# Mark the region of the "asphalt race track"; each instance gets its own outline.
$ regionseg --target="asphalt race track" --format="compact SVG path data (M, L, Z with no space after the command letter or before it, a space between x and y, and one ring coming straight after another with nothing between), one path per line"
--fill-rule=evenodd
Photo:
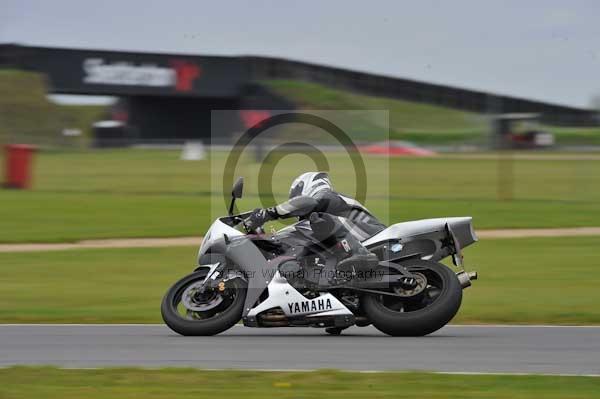
M67 367L134 366L152 367L167 366L186 366L215 369L231 368L244 369L308 369L331 368L354 370L423 370L453 372L492 372L570 374L600 374L600 327L449 326L427 337L417 338L397 338L385 336L373 328L350 328L338 337L326 335L323 330L307 328L295 329L254 329L237 326L216 337L181 337L171 332L166 326L152 325L0 325L0 366L20 364L49 364Z

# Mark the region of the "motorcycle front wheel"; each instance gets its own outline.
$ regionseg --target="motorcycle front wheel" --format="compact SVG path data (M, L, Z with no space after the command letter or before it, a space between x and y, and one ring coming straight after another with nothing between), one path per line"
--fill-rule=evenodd
M423 283L423 287L418 295L404 297L376 294L369 294L362 297L361 304L363 311L377 329L389 335L396 336L423 336L431 333L445 326L456 314L460 307L462 299L462 288L454 272L444 265L436 262L421 260L413 260L402 265L419 277ZM401 290L389 289L393 293L403 295Z
M240 278L234 278L225 282L220 288L205 288L203 282L208 272L203 270L188 275L176 282L166 293L161 303L161 312L164 322L174 331L185 336L206 336L218 334L232 327L241 319L247 288L246 282Z

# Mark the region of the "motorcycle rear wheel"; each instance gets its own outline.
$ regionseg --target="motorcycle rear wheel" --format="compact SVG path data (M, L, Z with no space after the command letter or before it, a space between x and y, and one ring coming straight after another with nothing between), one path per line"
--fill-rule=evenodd
M401 298L383 295L371 294L363 296L361 302L363 311L377 329L391 336L422 336L427 335L443 327L455 316L459 309L462 301L462 288L454 272L444 265L436 262L421 260L415 260L402 264L411 271L427 274L428 284L427 289L420 295L413 298Z
M161 312L164 322L174 331L185 336L208 336L218 334L232 327L241 319L246 295L247 286L244 280L237 278L227 281L227 289L222 293L227 296L226 300L221 299L216 306L209 311L203 312L192 312L188 310L185 318L180 312L182 305L182 296L191 285L197 284L205 279L207 272L203 270L187 275L175 283L166 293L161 303ZM214 299L207 298L208 307L211 299L215 303Z

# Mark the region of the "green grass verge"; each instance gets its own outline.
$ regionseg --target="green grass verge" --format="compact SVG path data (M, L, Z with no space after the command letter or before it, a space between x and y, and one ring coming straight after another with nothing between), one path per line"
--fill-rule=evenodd
M276 93L289 99L302 108L321 110L389 110L392 118L392 125L408 129L458 129L473 128L473 122L478 119L478 114L459 111L449 108L408 101L358 94L343 90L335 89L319 84L288 80L270 80L263 83Z
M152 195L99 194L79 193L47 193L7 192L0 194L3 206L0 210L0 217L2 228L0 232L0 242L71 242L84 239L147 237L202 236L211 222L207 208L210 204L207 197Z
M203 236L213 219L210 212L211 201L209 196L175 195L146 195L108 194L25 192L6 192L0 194L2 200L0 243L43 242L72 242L85 239L153 237ZM600 225L600 202L540 201L515 201L499 202L488 200L429 199L406 199L394 201L391 205L391 220L399 222L424 218L454 216L473 216L476 228L519 228L540 227L544 228L594 226ZM242 201L240 205L244 209L251 209L257 206L258 198L254 197ZM382 200L379 206L369 207L378 215L385 211L386 203Z
M173 282L193 269L197 249L190 247L143 248L22 253L0 253L0 322L145 323L161 322L159 309L162 296ZM464 292L463 305L454 323L586 324L600 324L600 291L596 290L600 283L600 255L597 250L600 245L600 237L484 240L465 250L467 265L480 273L481 279Z
M390 138L400 140L406 140L425 145L463 144L467 143L484 144L488 142L490 127L489 121L485 115L421 103L359 94L344 90L335 89L319 84L288 80L274 80L262 82L269 88L301 109L318 110L389 110ZM554 134L558 145L600 145L600 128L585 128L542 126L543 129ZM365 124L362 128L367 130L376 131L378 126Z
M592 377L480 375L449 375L409 372L391 372L370 374L329 370L307 372L210 371L186 369L170 369L148 370L130 368L87 370L70 370L45 367L15 367L0 370L0 398L84 398L142 398L149 399L222 397L227 398L243 397L248 398L404 398L507 398L514 399L537 398L591 398L600 397L600 379Z
M188 162L179 160L178 151L124 150L81 152L41 152L36 159L32 191L0 190L0 242L57 242L96 238L202 235L215 216L224 213L225 206L210 194L217 191L210 184L221 180L218 171L224 170L225 154L215 152L211 161ZM404 158L387 160L379 157L365 157L368 187L367 206L384 221L395 222L430 217L472 215L478 228L599 226L600 222L600 160L516 160L507 166L506 161L491 159ZM278 201L286 198L289 185L293 178L303 171L315 169L309 157L287 155L277 166L272 184ZM242 159L235 174L246 176L245 196L239 203L241 209L250 209L260 206L256 178L260 165L246 158ZM342 192L354 194L354 174L345 157L339 154L327 154L335 187ZM498 200L499 175L510 177L510 167L512 171L511 185L513 201Z
M582 128L564 127L546 126L545 129L554 134L558 145L600 145L600 128Z
M274 80L262 82L269 88L301 109L318 110L389 110L390 137L393 139L408 140L424 144L438 144L463 143L467 141L485 141L488 127L484 116L474 113L422 103L358 94L343 90L334 89L323 85L299 81L285 80ZM360 128L367 131L376 131L381 127L376 124L369 125L363 121L364 125Z
M84 105L59 105L51 102L46 98L47 90L45 78L41 74L16 70L0 69L0 143L7 142L23 142L33 144L56 146L73 146L78 147L88 144L92 123L102 118L106 112L106 106ZM66 128L76 128L82 131L83 135L79 137L62 137L62 131Z

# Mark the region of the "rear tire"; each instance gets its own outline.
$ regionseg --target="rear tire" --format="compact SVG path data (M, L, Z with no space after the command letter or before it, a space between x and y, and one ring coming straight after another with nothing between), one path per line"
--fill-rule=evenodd
M410 269L426 268L438 275L442 284L441 291L434 301L425 307L417 310L404 312L392 310L384 306L381 295L365 295L362 299L362 308L374 326L379 330L391 336L423 336L431 333L445 326L456 314L460 307L462 299L462 288L454 272L442 264L436 262L420 260L415 260L403 265Z
M230 328L234 325L241 319L246 295L246 282L239 278L236 278L228 282L237 293L231 304L224 311L204 320L191 320L182 317L177 310L177 306L186 287L206 277L207 272L203 270L188 275L176 282L167 292L162 300L161 309L162 318L167 325L174 331L185 336L208 336L218 334Z

